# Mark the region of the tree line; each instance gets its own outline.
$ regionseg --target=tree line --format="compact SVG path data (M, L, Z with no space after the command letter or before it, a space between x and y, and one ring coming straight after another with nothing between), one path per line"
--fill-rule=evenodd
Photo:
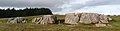
M8 9L0 9L0 17L16 17L27 16L40 15L45 15L52 14L51 10L48 8L28 8L16 10L15 8L9 9L11 8L6 8Z

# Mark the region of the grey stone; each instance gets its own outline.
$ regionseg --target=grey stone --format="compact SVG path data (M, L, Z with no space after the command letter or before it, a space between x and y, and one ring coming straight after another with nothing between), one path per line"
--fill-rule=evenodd
M70 24L78 24L79 18L79 16L77 14L73 13L68 13L70 14L66 14L65 19L65 23Z
M8 23L13 23L11 24L16 23L26 23L26 21L27 23L26 18L22 17L18 17L14 18L9 18L7 22Z
M36 18L34 18L32 22L38 24L46 24L51 23L51 24L55 23L55 22L57 19L57 17L52 15L44 15L44 16Z
M100 19L101 23L109 23L109 18L108 17L104 15L100 15Z
M109 17L108 16L108 20L111 21L113 19Z
M99 14L93 13L82 13L81 18L80 16L80 21L78 22L82 23L87 24L95 23L99 22Z
M96 25L96 27L106 27L108 25L100 23L99 23L94 25Z
M77 24L81 23L86 24L93 24L94 23L97 27L101 27L106 26L105 24L109 23L110 20L113 20L111 18L105 15L94 13L79 13L77 14L73 13L69 13L65 15L65 23L70 24Z
M108 25L106 24L104 24L99 21L99 22L94 25L97 27L104 27Z
M36 23L40 22L42 18L41 17L39 18L34 18L32 21L32 23ZM40 20L40 21L39 22L39 20Z

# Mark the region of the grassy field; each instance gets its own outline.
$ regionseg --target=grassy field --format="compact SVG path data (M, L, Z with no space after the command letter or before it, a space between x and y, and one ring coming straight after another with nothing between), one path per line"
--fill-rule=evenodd
M59 24L51 24L45 25L37 24L33 24L32 25L31 20L36 17L40 17L41 15L37 16L29 16L27 17L28 21L27 19L28 23L22 24L6 24L6 22L8 18L0 18L0 31L120 31L120 16L109 16L113 19L110 23L111 26L112 24L112 27L98 27L100 28L93 26L95 25L87 25L81 24L77 25L73 25ZM56 15L58 19L59 20L63 20L64 19L64 15Z

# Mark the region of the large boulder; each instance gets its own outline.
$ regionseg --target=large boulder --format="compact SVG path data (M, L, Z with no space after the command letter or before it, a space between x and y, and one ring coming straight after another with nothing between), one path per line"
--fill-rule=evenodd
M70 14L66 14L65 19L65 23L68 24L78 24L79 18L79 16L77 14L73 13L68 13Z
M110 20L113 20L111 18L105 15L94 13L82 13L81 18L80 16L80 21L79 22L81 23L88 24L101 22L102 23L109 23Z
M26 23L26 18L24 17L18 17L14 18L9 18L7 22L8 24L10 23L14 24L12 23Z
M78 22L86 24L97 23L99 20L99 14L93 13L82 13L80 19L80 21Z
M57 17L52 15L44 15L44 16L36 18L34 18L32 22L38 24L46 24L51 23L51 24L55 23L55 22L57 19Z

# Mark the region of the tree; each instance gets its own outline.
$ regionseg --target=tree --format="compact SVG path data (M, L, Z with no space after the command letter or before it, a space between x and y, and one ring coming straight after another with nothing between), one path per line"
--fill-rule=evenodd
M30 8L26 8L23 10L28 10Z
M27 16L40 15L45 15L52 14L51 10L48 8L28 8L16 10L15 8L10 9L10 8L5 9L7 10L3 9L0 9L0 17L12 17L23 16Z
M10 10L14 11L17 9L13 8Z
M10 10L10 8L5 9L8 10Z

